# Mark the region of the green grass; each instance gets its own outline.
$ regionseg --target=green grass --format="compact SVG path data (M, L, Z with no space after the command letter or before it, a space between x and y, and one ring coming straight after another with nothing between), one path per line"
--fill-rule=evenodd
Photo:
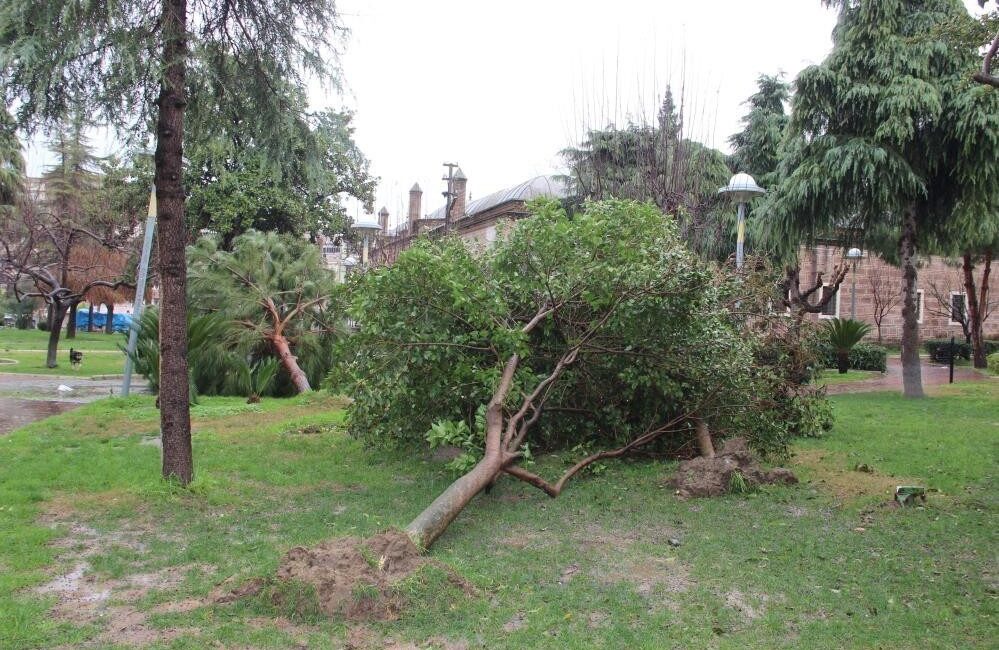
M404 525L451 480L441 466L413 454L375 454L339 432L342 414L328 397L312 396L248 406L234 398L206 398L194 408L197 479L189 491L158 481L159 451L147 442L157 433L157 413L149 397L103 400L0 438L0 648L30 648L81 644L97 638L102 623L79 627L46 613L54 602L31 591L78 561L50 543L69 533L70 524L89 526L103 540L88 558L94 578L106 581L175 568L181 578L168 588L143 595L133 606L149 614L147 626L196 630L151 647L200 648L218 645L284 649L301 642L312 648L342 648L349 633L406 641L425 647L432 638L487 648L987 648L996 637L996 528L997 386L985 382L943 389L943 395L916 402L887 393L834 396L837 425L827 437L800 442L793 465L804 483L718 499L679 501L664 483L674 465L646 461L613 462L599 475L584 475L556 500L506 478L472 503L431 551L475 586L475 596L458 594L439 571L424 571L401 587L411 602L399 621L352 624L309 616L291 625L263 598L170 614L156 609L164 603L205 596L220 581L270 575L286 550L341 535L368 535L391 525ZM898 510L879 507L892 483L903 478L934 488L926 507ZM541 458L536 469L551 474L569 458ZM853 471L860 462L874 467L875 474Z
M819 385L833 385L842 384L881 378L885 375L878 371L850 370L844 374L840 374L836 369L826 369L816 382Z
M0 359L15 360L16 364L0 363L0 373L21 373L55 375L117 375L122 373L124 358L117 346L126 342L125 335L120 333L109 335L103 333L78 331L75 339L60 338L57 368L50 369L46 365L46 352L49 333L37 330L20 330L13 328L0 328ZM69 348L82 351L84 355L80 369L73 369L69 361Z

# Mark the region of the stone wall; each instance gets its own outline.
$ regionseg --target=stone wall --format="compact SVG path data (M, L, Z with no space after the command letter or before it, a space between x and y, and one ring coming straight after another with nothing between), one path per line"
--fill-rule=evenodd
M902 270L866 253L858 262L855 275L851 269L842 285L837 297L838 317L851 318L851 298L856 287L856 318L871 324L874 329L867 339L877 340L874 314L876 303L893 303L882 321L881 333L885 342L898 342L901 336L902 323L901 306ZM959 323L951 321L949 303L952 293L964 294L963 274L959 263L936 257L923 258L918 271L917 287L921 304L920 335L922 339L956 337L963 340L963 330ZM818 246L813 249L802 249L800 255L803 287L812 283L818 271L827 279L836 265L843 262L843 249L830 246ZM985 338L999 338L999 309L994 309L995 314L984 323ZM999 269L994 269L989 281L990 303L999 302ZM982 268L979 264L975 269L976 291L981 280ZM812 319L832 318L811 314Z

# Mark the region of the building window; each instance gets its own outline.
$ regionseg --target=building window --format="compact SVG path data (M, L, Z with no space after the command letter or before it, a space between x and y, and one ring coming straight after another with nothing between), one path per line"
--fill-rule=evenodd
M839 312L840 292L836 289L829 285L824 285L821 289L820 300L824 299L832 291L834 295L825 305L819 315L820 318L826 319L839 318Z
M917 315L917 321L919 324L923 324L924 312L924 291L920 289L916 289Z
M951 292L950 297L950 315L949 324L954 325L965 323L967 311L967 298L966 294L958 292Z

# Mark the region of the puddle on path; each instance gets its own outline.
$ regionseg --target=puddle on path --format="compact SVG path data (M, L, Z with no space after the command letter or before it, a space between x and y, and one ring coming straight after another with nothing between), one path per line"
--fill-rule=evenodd
M36 400L0 397L0 435L7 434L15 429L40 419L59 414L80 406L79 403Z

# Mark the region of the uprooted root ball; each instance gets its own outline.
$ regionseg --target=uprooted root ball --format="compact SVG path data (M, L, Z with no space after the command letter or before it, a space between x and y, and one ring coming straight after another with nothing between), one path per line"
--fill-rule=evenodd
M423 555L404 532L389 529L364 540L354 537L333 539L311 548L295 547L284 556L272 582L252 581L251 589L240 588L215 602L227 602L237 598L266 593L276 607L298 617L310 619L320 616L353 620L392 620L397 618L406 601L403 583L424 573L423 569L436 568L442 572L447 582L469 594L472 588L451 569Z
M778 468L768 471L763 470L756 459L750 451L745 438L733 438L725 443L721 450L714 458L698 457L681 463L672 482L681 496L716 496L735 491L744 491L762 484L795 484L799 481L788 469Z

